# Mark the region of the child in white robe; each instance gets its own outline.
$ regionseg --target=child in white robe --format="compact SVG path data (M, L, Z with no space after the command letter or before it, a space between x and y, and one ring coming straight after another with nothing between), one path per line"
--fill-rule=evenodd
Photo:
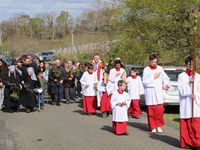
M131 101L129 96L127 92L125 92L126 86L126 82L122 80L121 80L119 81L118 82L118 90L114 92L111 98L112 117L113 125L113 130L116 135L128 135L127 128L128 116L128 112L127 112Z
M155 54L151 54L149 57L149 66L145 67L144 71L143 72L143 81L145 97L145 102L147 106L147 110L148 124L149 128L153 133L158 132L163 132L162 128L164 125L164 105L163 107L164 102L163 93L164 93L164 89L167 90L170 88L169 83L170 82L169 78L161 66L157 65L157 57Z
M137 75L137 70L135 68L131 68L131 77L130 75L127 79L128 87L127 85L128 89L128 93L131 99L131 103L128 111L128 114L134 118L139 119L139 117L142 113L139 105L140 95L144 94L144 89L142 81L140 76Z
M188 146L195 149L200 148L200 75L197 73L193 71L192 58L191 56L187 56L185 59L185 64L187 68L187 70L179 75L178 78L178 84L180 103L180 146L181 148L185 148ZM194 81L194 96L192 92L192 87ZM194 100L194 102L192 99L193 96ZM193 102L193 107L192 108L192 104ZM192 113L193 110L193 115Z
M83 102L83 112L87 113L88 115L92 115L96 113L97 105L97 78L96 74L93 70L93 66L92 64L88 64L88 70L85 72L84 73L80 80L82 86Z

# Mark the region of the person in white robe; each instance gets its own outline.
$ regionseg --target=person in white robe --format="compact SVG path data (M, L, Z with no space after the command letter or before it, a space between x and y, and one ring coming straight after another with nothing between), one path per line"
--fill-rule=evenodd
M111 69L109 75L109 81L108 79L107 89L108 95L112 94L112 93L117 91L118 89L118 85L117 85L119 80L124 80L125 82L126 78L126 73L125 69L121 68L121 62L120 60L116 60L115 63L115 68Z
M187 56L185 59L185 64L187 68L187 70L179 75L178 78L178 85L180 104L180 146L181 148L185 148L188 146L192 148L200 148L200 75L197 73L193 71L193 60L191 56ZM192 92L192 86L194 82L194 95ZM193 102L192 98L193 96L194 100Z
M139 117L142 113L142 112L139 105L140 96L144 94L144 89L142 81L140 76L137 75L137 70L135 68L131 68L131 76L128 77L127 80L128 93L131 99L131 103L128 111L128 114L134 118L139 119Z
M95 114L96 113L97 105L97 84L98 84L96 76L96 72L93 71L93 66L92 64L88 64L88 70L85 72L84 73L81 79L80 80L82 86L83 102L83 112L87 113L89 115Z
M119 89L113 93L112 97L111 98L112 117L113 125L113 130L116 135L128 135L127 131L128 113L128 111L127 113L131 101L129 96L127 92L125 92L126 86L126 82L122 80L120 80L119 82L118 80L118 85Z
M105 66L99 55L100 54L95 54L92 63L94 67L94 69L93 69L96 73L98 84L97 99L97 106L100 107L100 103L102 94L103 90L102 92L103 85L102 87L103 83L103 74L105 70L105 68L104 70Z
M164 97L164 90L168 90L170 86L169 85L170 80L169 78L161 66L157 65L157 57L155 54L151 54L149 57L149 66L145 67L143 73L143 81L145 97L145 102L147 106L147 111L149 130L150 128L151 132L163 132L162 128L164 125L164 120L163 116L164 110L163 106L164 100L163 95Z

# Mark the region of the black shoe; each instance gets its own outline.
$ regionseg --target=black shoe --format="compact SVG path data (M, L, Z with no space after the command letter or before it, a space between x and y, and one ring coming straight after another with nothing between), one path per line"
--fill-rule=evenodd
M108 111L106 111L106 117L109 117L110 112Z
M61 104L59 103L55 104L58 106L61 106Z
M132 116L132 118L139 119L141 118L138 116Z
M55 105L55 101L52 101L52 105Z
M122 135L128 136L130 134L127 132Z

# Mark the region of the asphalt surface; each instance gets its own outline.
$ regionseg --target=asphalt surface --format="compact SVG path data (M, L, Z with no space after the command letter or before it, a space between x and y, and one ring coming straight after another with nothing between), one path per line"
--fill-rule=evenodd
M179 149L179 131L178 127L170 126L165 125L164 129L164 133L154 134L156 133L150 133L148 130L146 115L145 112L140 119L129 118L128 128L129 136L117 136L113 134L112 129L112 120L111 116L104 119L98 111L97 115L92 116L88 116L82 113L82 109L79 103L70 104L66 104L62 103L60 107L47 104L45 105L45 109L40 112L26 113L22 111L15 113L10 113L0 112L0 150L132 150L130 149L139 150L174 150Z

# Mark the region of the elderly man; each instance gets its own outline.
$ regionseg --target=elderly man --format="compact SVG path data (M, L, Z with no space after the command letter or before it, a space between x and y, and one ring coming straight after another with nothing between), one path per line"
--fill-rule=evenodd
M63 67L62 68L60 59L55 59L54 64L54 66L50 69L49 74L49 81L51 85L51 91L52 101L52 105L55 105L60 106L61 93L60 92L62 89L63 83L63 79L64 81L66 74L65 76L65 71Z
M93 69L96 73L96 77L98 82L98 86L97 90L98 88L97 95L97 106L100 107L100 103L103 90L102 92L101 89L104 88L103 80L103 76L104 72L105 71L103 66L105 65L102 65L103 63L101 60L100 56L97 54L95 55L94 56L94 61L93 59L92 63L94 67L94 69Z

